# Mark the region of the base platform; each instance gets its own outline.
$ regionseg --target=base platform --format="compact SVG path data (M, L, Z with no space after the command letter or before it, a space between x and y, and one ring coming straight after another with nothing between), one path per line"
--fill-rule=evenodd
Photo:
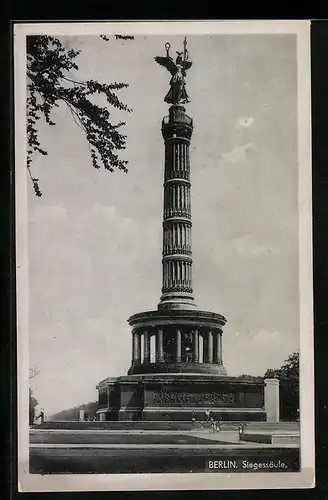
M211 374L173 373L157 373L155 374L131 375L105 379L98 385L99 395L99 408L97 413L100 420L141 421L191 421L193 417L199 420L205 420L205 410L211 411L216 420L229 421L263 421L267 419L264 407L264 382L262 378L250 381L246 378L224 376Z

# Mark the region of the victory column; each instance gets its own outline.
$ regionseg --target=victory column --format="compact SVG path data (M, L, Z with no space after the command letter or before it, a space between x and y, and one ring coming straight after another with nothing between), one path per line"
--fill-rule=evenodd
M198 309L194 302L192 280L192 238L190 157L189 148L193 130L193 120L187 115L184 105L189 102L185 80L188 71L191 67L185 38L183 52L178 52L175 62L170 54L170 43L165 44L166 57L155 57L155 61L171 73L170 88L164 99L170 105L169 115L162 120L162 131L165 147L163 224L162 279L162 293L157 310L138 313L127 319L132 329L132 362L127 376L106 379L98 384L99 396L99 419L104 420L189 420L192 414L203 415L206 410L211 410L217 418L225 420L265 420L263 378L257 381L228 376L223 364L222 335L226 319L220 314Z

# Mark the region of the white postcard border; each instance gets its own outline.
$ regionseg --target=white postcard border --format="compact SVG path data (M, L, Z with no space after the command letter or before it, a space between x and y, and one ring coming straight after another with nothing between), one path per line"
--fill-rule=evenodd
M310 21L219 21L151 22L74 23L14 24L15 135L16 251L17 312L18 412L18 476L20 492L55 491L185 490L307 488L314 486L315 453L314 448L314 379L313 324L312 230L311 128L310 77ZM171 35L181 34L185 35L200 34L204 35L227 34L273 34L292 33L297 34L298 82L299 202L299 267L300 289L300 373L301 471L293 473L181 473L169 474L55 475L43 475L29 474L28 469L29 456L28 399L29 375L28 346L28 311L27 198L26 139L25 123L26 117L25 71L26 61L25 38L27 34L71 35L116 34Z

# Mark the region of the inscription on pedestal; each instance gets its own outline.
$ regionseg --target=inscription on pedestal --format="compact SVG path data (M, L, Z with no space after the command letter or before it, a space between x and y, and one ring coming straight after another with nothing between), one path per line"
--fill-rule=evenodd
M153 406L173 406L175 405L180 406L184 405L201 406L208 406L212 405L217 406L230 406L235 404L235 397L233 393L228 393L202 392L198 393L176 392L171 392L162 391L153 393Z

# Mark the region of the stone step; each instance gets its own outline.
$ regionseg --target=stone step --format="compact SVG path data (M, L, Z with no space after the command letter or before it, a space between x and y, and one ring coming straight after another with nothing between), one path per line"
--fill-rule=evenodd
M280 429L294 429L296 430L300 428L300 423L298 422L280 422L276 423L272 422L248 422L247 424L247 428L249 429L253 428L266 430L271 429L279 428Z
M199 421L194 422L188 421L102 421L46 421L42 424L36 425L35 428L54 429L74 429L81 430L92 429L127 430L131 429L138 430L184 430L207 429L211 428L211 422ZM272 431L277 430L281 431L286 430L299 430L299 422L281 422L277 423L265 422L246 422L246 428L252 430L259 430ZM240 423L244 422L235 421L231 422L227 421L220 421L220 428L223 430L234 430L239 428Z

